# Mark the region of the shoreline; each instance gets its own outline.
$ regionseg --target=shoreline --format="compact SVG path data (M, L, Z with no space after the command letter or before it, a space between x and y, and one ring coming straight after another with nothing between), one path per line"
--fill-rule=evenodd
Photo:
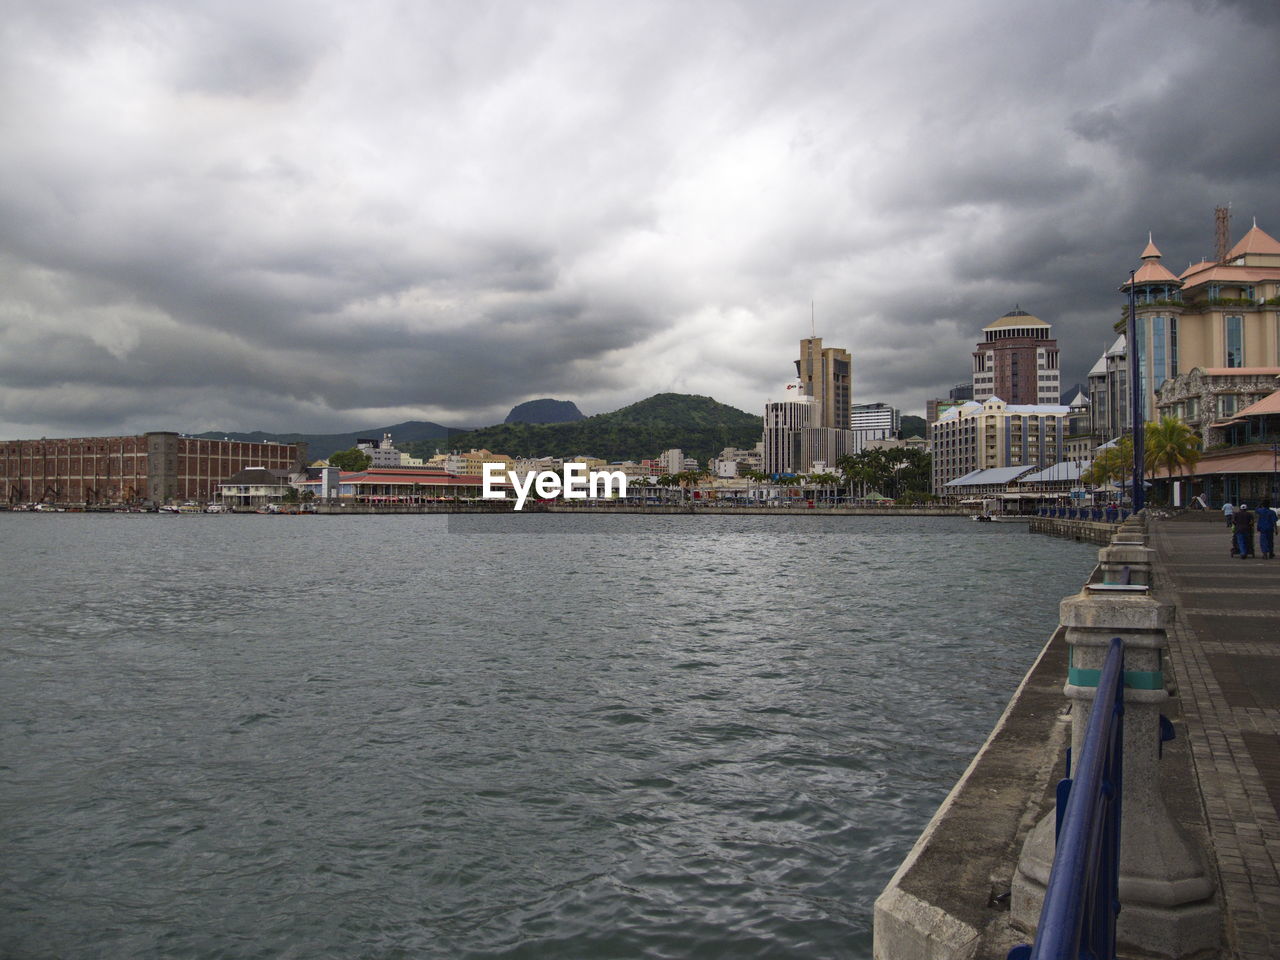
M249 508L227 510L209 514L193 511L170 514L176 516L341 516L441 514L447 515L510 514L535 515L558 514L739 516L862 516L973 517L972 508L957 506L810 506L803 502L794 506L715 505L690 503L680 504L573 505L543 503L526 505L522 511L514 511L513 501L501 502L442 502L411 505L339 504L315 504L312 510L286 507L265 514ZM140 514L158 514L156 510L141 510L113 507L54 506L41 510L0 510L4 513ZM999 522L1026 522L1030 516L1011 515L995 519Z

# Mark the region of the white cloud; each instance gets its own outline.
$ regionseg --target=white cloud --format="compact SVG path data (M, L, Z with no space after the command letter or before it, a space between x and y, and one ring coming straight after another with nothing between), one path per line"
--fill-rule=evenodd
M814 300L820 335L853 351L856 400L887 400L912 411L965 376L979 328L1018 303L1056 324L1068 380L1082 377L1111 327L1118 281L1153 228L1172 265L1206 252L1216 202L1280 220L1280 188L1273 176L1280 106L1258 101L1248 121L1221 109L1246 76L1253 89L1276 87L1275 20L1252 4L1082 2L1063 10L1008 0L930 5L711 3L403 4L386 1L359 6L47 2L14 12L0 47L0 427L17 436L165 427L334 431L418 418L468 425L496 419L527 397L561 396L597 413L666 389L705 394L755 412L788 376ZM1157 15L1164 46L1157 57L1132 46Z

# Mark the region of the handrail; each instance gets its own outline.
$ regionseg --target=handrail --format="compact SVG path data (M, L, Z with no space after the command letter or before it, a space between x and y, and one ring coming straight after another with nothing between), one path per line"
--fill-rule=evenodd
M1108 960L1115 957L1115 923L1120 909L1118 891L1122 780L1123 698L1123 641L1113 637L1101 672L1074 779L1060 780L1057 791L1058 830L1055 854L1033 945L1020 945L1009 952L1007 960L1074 960L1085 957Z

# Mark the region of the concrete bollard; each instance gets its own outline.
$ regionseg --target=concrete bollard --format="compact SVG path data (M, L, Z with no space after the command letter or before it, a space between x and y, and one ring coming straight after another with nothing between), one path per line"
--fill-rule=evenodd
M1112 585L1119 585L1123 582L1125 567L1129 572L1128 584L1148 586L1152 584L1152 569L1155 551L1147 547L1145 539L1136 537L1124 538L1116 536L1110 544L1099 551L1099 565L1103 584Z
M1072 755L1079 756L1099 673L1111 638L1119 635L1125 643L1124 756L1120 873L1121 910L1117 922L1117 943L1145 954L1171 958L1187 957L1217 947L1219 939L1219 910L1214 898L1214 886L1193 843L1181 831L1166 808L1159 790L1158 758L1161 708L1168 698L1164 682L1162 652L1167 644L1167 629L1174 607L1154 599L1143 585L1117 589L1106 582L1105 567L1124 561L1150 584L1150 552L1132 531L1120 530L1109 547L1099 551L1105 579L1062 601L1060 609L1069 649L1069 673L1064 693L1072 702ZM1054 853L1055 813L1051 811L1028 835L1014 878L1010 908L1015 924L1032 931L1038 921Z

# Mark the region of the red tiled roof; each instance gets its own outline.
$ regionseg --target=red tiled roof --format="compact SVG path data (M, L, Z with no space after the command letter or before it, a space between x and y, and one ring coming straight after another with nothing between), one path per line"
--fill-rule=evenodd
M479 476L460 476L438 473L417 473L403 472L386 469L372 470L340 474L340 484L382 484L405 485L418 484L422 486L465 485L481 486L483 478Z
M1280 242L1258 227L1256 223L1231 250L1227 256L1228 261L1247 254L1259 254L1280 255Z
M1280 390L1277 391L1243 409L1238 411L1236 415L1238 418L1280 414Z
M1244 473L1271 473L1274 465L1273 453L1269 450L1258 450L1212 457L1201 458L1194 471L1194 475L1201 476L1214 474L1239 472Z
M1182 276L1185 289L1213 281L1232 283L1252 283L1280 279L1280 266L1270 267L1249 267L1203 263L1190 268Z
M1147 259L1136 272L1134 279L1135 284L1148 283L1164 283L1171 282L1177 284L1180 280L1155 259ZM1130 281L1126 280L1120 289L1127 289Z
M1149 233L1149 241L1147 245L1140 256L1141 259L1145 260L1150 257L1159 258L1163 256L1155 245Z

